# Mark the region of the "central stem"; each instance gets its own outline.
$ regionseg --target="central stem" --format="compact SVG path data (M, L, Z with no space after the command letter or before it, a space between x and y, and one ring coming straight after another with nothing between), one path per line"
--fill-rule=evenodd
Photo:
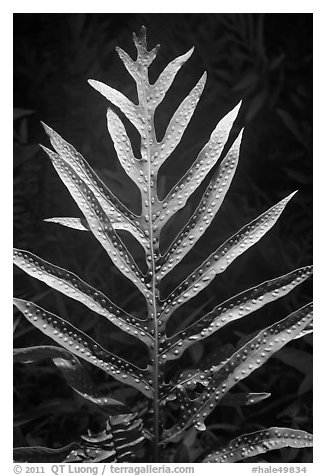
M159 450L160 436L159 402L159 379L160 375L159 360L159 354L158 349L159 345L158 332L156 299L156 286L155 263L155 253L153 243L153 233L152 220L150 220L150 242L151 272L152 273L151 286L152 302L148 303L149 316L152 318L154 334L154 340L152 357L153 373L153 387L154 391L153 400L153 408L154 416L153 414L154 436L154 462L159 462L160 458ZM152 216L150 206L150 217ZM151 195L149 192L149 198Z
M152 285L153 305L154 329L154 337L153 362L153 378L154 398L153 402L154 420L154 462L159 462L160 458L159 452L160 434L159 407L159 375L160 373L158 357L158 334L157 317L156 302L155 291L156 287L155 276L153 273Z
M159 403L160 379L159 356L159 343L157 313L157 299L156 276L156 259L153 223L152 201L157 199L155 186L156 184L151 175L151 143L154 143L149 138L156 139L154 133L154 123L153 118L148 111L146 95L146 87L148 84L148 76L147 69L145 68L140 78L146 78L147 85L143 79L141 79L139 86L139 98L144 108L146 133L142 138L142 144L143 148L142 155L143 159L146 158L147 162L147 174L148 194L147 192L149 226L148 230L149 236L150 249L147 255L147 259L149 270L151 277L150 287L151 291L151 298L147 299L148 311L148 315L152 322L152 327L154 334L154 341L152 348L153 384L154 395L153 396L153 425L154 429L153 456L153 462L160 462L160 426Z

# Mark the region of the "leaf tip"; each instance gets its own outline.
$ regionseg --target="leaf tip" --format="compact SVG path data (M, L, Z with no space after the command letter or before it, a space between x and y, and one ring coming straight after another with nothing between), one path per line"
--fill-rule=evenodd
M230 150L231 151L237 154L239 154L239 150L241 145L244 129L244 127L242 127L232 146Z
M92 79L88 79L87 81L89 85L95 89L95 90L99 90L99 81Z
M138 37L137 35L134 31L133 36L133 40L136 46L139 45L144 46L142 47L146 48L146 27L143 25L142 25L139 32Z
M196 46L192 46L186 54L187 55L187 59L193 54L195 47Z
M237 116L240 109L243 101L241 99L239 102L235 107L233 111L234 111L235 116Z
M180 64L184 63L190 58L194 51L195 47L193 46L183 55L182 55L175 60L180 60L183 62Z
M50 156L50 153L53 153L53 151L45 146L41 144L38 144L40 148Z
M139 32L139 37L138 35L139 40L142 39L146 38L146 27L143 25L142 25Z
M291 193L291 194L287 196L285 200L288 202L289 201L298 193L298 190L295 190L295 191Z
M51 142L51 144L53 140L57 141L60 137L52 128L42 121L41 122L41 123L43 127L45 132L49 138Z
M41 121L40 122L45 132L49 135L49 134L52 130L45 122Z

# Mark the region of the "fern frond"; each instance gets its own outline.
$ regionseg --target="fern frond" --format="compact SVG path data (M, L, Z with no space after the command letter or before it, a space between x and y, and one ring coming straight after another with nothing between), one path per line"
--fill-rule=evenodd
M86 219L82 218L68 217L51 217L53 218L48 218L43 220L43 221L51 223L55 223L63 226L81 231L90 231L90 229Z
M158 45L150 51L147 50L146 30L143 26L140 31L139 38L134 32L133 36L133 40L137 50L137 58L134 62L127 53L119 47L115 47L118 53L127 70L137 83L143 75L145 70L148 68L155 58L159 49L160 45Z
M53 217L42 220L51 223L55 223L63 226L81 231L90 231L90 228L85 218L65 217ZM115 230L121 230L129 232L140 244L144 249L146 251L148 247L148 240L143 234L139 233L133 235L133 226L127 221L114 221L114 218L110 217L111 224Z
M176 266L193 247L198 240L210 225L221 205L230 185L237 166L240 146L242 135L242 130L238 137L214 174L198 206L190 219L172 243L167 251L159 262L157 268L159 272L158 275L161 279Z
M159 76L156 82L150 87L150 91L153 96L153 104L155 108L161 103L174 80L176 75L180 69L191 56L194 50L193 46L189 51L182 55L176 58L168 64Z
M158 171L161 166L176 148L179 143L192 116L203 91L206 81L207 75L205 72L196 85L182 102L172 117L168 125L163 138L161 141L154 145L153 150L153 155L154 159L153 164L153 169Z
M126 413L128 410L125 404L108 396L104 396L97 392L94 383L89 374L85 366L81 363L77 357L67 350L59 347L51 346L39 346L14 349L13 363L30 363L45 359L51 359L58 369L68 384L74 391L87 400L103 408L109 414L117 414Z
M75 274L52 264L29 252L24 250L14 249L13 257L15 265L31 276L43 282L67 296L80 302L96 313L105 317L116 326L145 343L150 345L153 341L153 338L145 328L147 323L131 315L116 305L101 292L83 281Z
M218 124L212 134L209 141L200 152L196 160L185 174L172 189L167 195L163 201L163 209L159 216L154 220L154 224L162 228L165 223L179 210L183 208L189 198L199 186L216 163L220 157L229 136L231 128L240 108L241 102L236 107L227 114ZM162 278L162 272L158 274Z
M55 449L44 447L39 446L29 447L17 447L13 449L13 454L14 462L27 463L56 463L63 462L66 457L74 450L78 448L78 443L71 443L64 447Z
M209 285L216 275L223 272L234 260L257 242L267 233L276 222L287 204L296 192L294 192L279 202L248 224L243 227L235 234L221 245L189 276L166 298L162 305L162 312L161 319L165 321L176 309L195 296ZM158 275L162 277L162 270Z
M204 389L200 396L192 400L188 396L184 388L180 385L176 390L176 397L185 410L179 422L172 428L164 431L165 437L165 441L184 431L188 427L193 423L196 429L202 431L205 429L204 420L220 401L229 390L235 385L265 363L274 353L280 349L300 333L312 319L312 305L311 303L292 313L285 318L261 331L252 339L231 356L222 367L221 365L215 373L214 369L209 369L208 384Z
M14 448L14 462L31 462L35 463L44 462L79 463L88 463L109 462L122 463L134 461L136 451L145 438L142 432L142 422L133 414L121 414L108 417L105 429L98 433L94 433L89 430L87 435L82 435L80 443L75 442L62 448L54 449L43 447L24 447Z
M148 295L148 291L145 285L145 279L130 253L115 231L111 224L109 219L100 203L90 188L80 178L70 165L57 154L43 147L49 156L59 176L68 189L78 206L83 213L93 234L103 247L113 262L124 275L133 282L144 295Z
M216 349L210 354L206 356L197 364L195 368L189 368L183 371L173 379L170 383L165 386L162 401L175 399L175 395L176 391L180 386L187 389L192 390L196 387L196 384L207 386L209 382L208 378L215 374L234 353L234 346L230 344L226 344Z
M175 311L203 290L238 257L261 239L274 225L295 192L286 197L240 229L222 244L167 296L161 296L161 283L192 249L211 224L222 204L237 168L243 130L236 137L233 128L241 106L241 101L219 121L206 143L181 179L176 178L175 184L162 201L158 195L158 171L179 144L202 95L206 80L205 72L178 106L169 122L161 140L157 138L155 124L157 110L179 71L193 53L193 48L169 63L152 85L149 80L148 68L157 56L159 45L151 50L147 49L146 30L143 26L139 35L132 36L137 52L136 59L117 46L117 52L125 67L136 83L137 105L116 89L95 80L89 80L90 85L108 99L107 125L118 160L126 173L139 189L141 214L137 215L121 202L99 178L81 154L49 126L44 127L54 150L43 148L84 217L55 217L44 220L82 231L91 231L118 270L134 284L146 300L147 314L144 319L137 318L116 305L102 293L71 272L47 262L27 251L15 250L14 261L19 268L63 294L77 300L147 346L148 363L144 370L112 353L71 324L31 302L15 298L15 304L32 324L60 345L62 349L49 346L19 350L16 359L27 362L34 359L49 357L61 370L69 385L90 401L102 405L105 398L90 389L92 385L79 358L91 363L119 381L136 388L151 400L145 430L135 414L111 416L102 432L82 437L82 441L74 444L71 453L65 448L56 451L44 448L17 449L15 454L30 461L31 455L69 462L129 461L145 434L153 443L153 460L160 461L159 448L192 426L199 430L205 430L204 421L217 405L251 405L270 396L267 392L228 394L232 387L262 365L277 351L290 341L312 333L312 305L308 304L253 336L244 336L235 351L234 345L223 345L188 369L179 368L177 375L165 371L166 361L178 359L190 345L208 337L229 323L240 319L287 294L312 275L312 266L303 267L250 288L213 307L210 312L190 324L179 322L175 334L167 334L168 320ZM295 432L289 436L286 429L272 429L239 437L224 450L206 458L207 462L231 461L259 453L271 447L310 445L310 435ZM209 175L211 179L191 218L176 237L172 236L166 252L162 253L160 235L169 219L185 206L189 198ZM126 231L140 243L144 250L144 263L139 264L120 236L120 230ZM129 138L124 120L113 110L112 106L118 107L140 134L140 146L138 152ZM171 428L164 428L164 414L171 399L173 408L180 404L180 419L172 412ZM110 399L113 412L115 404Z
M272 395L266 392L254 393L251 392L247 393L228 393L222 400L220 404L222 406L244 406L253 405L258 403L270 397Z
M124 224L124 229L127 229L133 235L145 238L139 222L140 218L128 209L108 188L101 180L83 157L73 146L63 139L60 135L47 125L42 123L53 147L64 162L70 166L78 176L90 189L95 195L110 220L111 223L119 223ZM55 155L51 150L50 160L55 159ZM49 154L49 150L41 145L42 149Z
M143 160L135 158L127 132L122 122L116 113L111 108L107 108L107 122L108 130L112 139L119 160L121 165L127 174L142 191L145 184L146 174L145 164Z
M88 435L82 435L78 448L73 449L63 462L67 463L76 463L80 462L84 463L111 462L121 463L130 462L134 460L136 448L142 443L145 438L142 431L142 422L133 414L120 415L110 416L107 421L106 428L98 433L88 432Z
M162 361L172 360L180 357L185 350L192 344L209 336L221 329L230 322L244 317L261 308L267 304L284 296L311 276L313 270L312 266L307 266L296 270L277 278L262 283L238 294L218 305L210 312L174 336L167 338L162 347L161 355Z
M141 120L140 107L133 103L121 93L115 89L99 81L90 79L89 78L88 82L92 87L105 97L113 104L121 110L138 131L140 134L143 129L143 124Z
M87 361L123 383L130 385L134 387L148 397L152 397L152 388L149 383L150 376L149 367L145 369L140 369L133 364L106 350L102 347L94 340L71 324L60 317L50 312L31 302L21 299L14 299L15 306L21 311L28 321L57 343L75 355Z
M220 450L210 454L203 460L203 463L232 463L273 450L286 447L299 448L312 447L313 436L305 431L286 428L273 427L268 429L246 434L236 438L230 442L228 446Z

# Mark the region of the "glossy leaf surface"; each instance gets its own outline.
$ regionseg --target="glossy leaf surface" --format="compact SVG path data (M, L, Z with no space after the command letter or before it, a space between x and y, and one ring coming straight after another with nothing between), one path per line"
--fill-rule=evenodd
M298 335L312 319L312 305L309 304L298 310L292 313L287 317L263 330L231 356L222 366L217 367L217 371L212 370L208 376L208 383L200 396L192 400L187 395L186 391L181 385L176 390L176 397L184 411L181 421L173 428L165 431L165 437L168 439L185 430L189 425L194 424L197 430L202 431L205 429L204 421L209 414L222 399L229 390L240 381L248 376L255 370L265 364L268 359L277 351Z
M111 301L102 293L80 279L77 275L50 263L25 250L14 249L14 263L20 268L28 274L45 283L63 294L80 302L96 313L105 317L115 325L124 331L144 342L150 344L153 340L152 336L144 329L145 325L144 322L127 313Z
M116 379L132 386L136 388L150 398L152 395L152 389L146 379L149 375L148 369L140 369L132 364L102 348L99 344L87 335L63 319L56 315L47 311L33 303L20 299L14 299L15 306L23 313L27 320L57 343L75 355L85 360L101 369Z
M286 447L299 448L311 447L313 439L311 434L301 430L296 430L288 428L282 428L274 427L268 429L243 435L231 441L228 446L207 456L203 461L205 463L232 463L267 452L268 451Z

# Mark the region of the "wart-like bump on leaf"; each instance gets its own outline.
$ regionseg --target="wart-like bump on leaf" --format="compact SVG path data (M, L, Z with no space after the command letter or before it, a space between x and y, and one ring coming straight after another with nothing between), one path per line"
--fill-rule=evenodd
M275 427L243 435L231 441L228 446L208 455L203 461L205 463L233 463L243 459L253 457L259 454L265 453L270 450L274 450L287 447L298 448L311 447L313 440L312 435L304 431L288 428L282 428Z

